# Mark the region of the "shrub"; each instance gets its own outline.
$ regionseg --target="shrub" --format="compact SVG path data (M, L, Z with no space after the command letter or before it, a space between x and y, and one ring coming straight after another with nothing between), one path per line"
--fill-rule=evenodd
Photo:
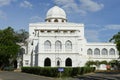
M89 65L94 65L96 63L93 61L87 61L85 65L89 67L91 66Z
M67 76L71 76L72 72L72 68L71 67L67 67L63 69L65 70L62 72L62 76L66 77Z
M104 60L105 61L101 61L100 64L106 64L107 66L108 62Z
M72 71L71 77L72 76L77 76L79 73L80 75L81 69L80 67L74 67Z
M50 77L59 77L60 75L60 72L58 71L58 67L22 67L21 70L22 68L22 72L24 72L38 75L42 75ZM94 72L95 68L93 67L72 67L74 68L70 67L64 67L64 71L62 72L61 73L62 73L61 76L64 77L75 76L87 73L92 72Z
M7 71L13 71L14 69L14 67L10 66L8 67L4 67L4 69L2 70Z

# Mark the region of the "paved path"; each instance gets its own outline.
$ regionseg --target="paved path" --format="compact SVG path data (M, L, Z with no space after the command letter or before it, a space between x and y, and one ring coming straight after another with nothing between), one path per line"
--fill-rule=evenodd
M120 72L99 72L86 75L81 76L74 78L63 78L61 79L57 78L53 78L41 76L30 74L18 72L12 72L2 71L4 72L0 72L0 80L120 80Z
M78 77L78 80L120 80L120 72L99 72L91 74Z
M55 80L52 78L41 76L30 74L18 72L11 72L4 71L0 72L0 80Z

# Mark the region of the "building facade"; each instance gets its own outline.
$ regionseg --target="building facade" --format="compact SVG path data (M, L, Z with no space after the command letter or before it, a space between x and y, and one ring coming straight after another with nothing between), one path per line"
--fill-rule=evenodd
M86 62L91 60L95 61L96 60L100 61L107 60L105 61L116 60L118 57L118 53L114 43L91 43L87 42L87 41L84 34L84 24L82 24L67 22L67 19L66 14L64 10L57 6L54 6L48 10L46 17L45 22L39 23L30 23L29 26L29 34L28 45L25 50L25 54L23 54L23 61L22 59L23 66L38 66L43 67L47 66L56 67L67 67L65 66L79 67L84 66Z

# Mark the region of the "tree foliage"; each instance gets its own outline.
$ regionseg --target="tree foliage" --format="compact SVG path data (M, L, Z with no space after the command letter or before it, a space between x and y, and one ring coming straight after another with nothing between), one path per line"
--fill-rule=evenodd
M113 36L113 37L108 41L113 42L116 44L116 47L119 53L119 59L120 57L120 32L119 32Z
M95 65L95 62L93 61L87 61L85 65L90 67L90 65Z
M109 63L105 60L103 61L101 61L100 64L104 64L107 65Z
M16 57L19 50L19 45L16 44L18 39L16 38L18 38L15 34L17 33L15 33L13 28L9 27L3 30L0 30L0 69L4 68L5 66L9 66L12 62L13 61L14 61Z
M97 66L101 66L99 65L103 64L107 65L108 63L108 62L104 60L103 61L99 61L97 60L95 61L88 61L86 62L86 66L96 65Z
M28 38L28 32L23 29L19 30L20 31L15 32L13 28L9 27L8 28L1 30L0 31L0 69L2 69L7 66L7 67L12 65L14 61L15 60L16 60L18 53L20 50L20 46L16 44L19 43L25 43L27 38Z
M18 38L17 39L19 40L16 40L20 43L26 43L26 39L27 39L29 35L28 36L28 32L23 29L21 29L17 32L16 33L16 34Z
M111 63L116 64L118 63L118 60L112 60L108 62L110 63L108 64L113 64Z

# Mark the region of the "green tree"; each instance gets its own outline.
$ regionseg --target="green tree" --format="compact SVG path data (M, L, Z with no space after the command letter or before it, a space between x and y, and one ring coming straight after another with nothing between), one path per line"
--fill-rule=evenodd
M23 29L21 29L17 32L16 33L16 34L18 38L17 39L19 40L16 40L20 43L25 43L26 45L26 40L29 36L28 32Z
M85 65L89 67L92 65L95 65L95 62L93 61L87 61Z
M19 46L16 44L18 39L17 40L17 36L16 36L14 31L13 28L9 27L3 30L0 30L0 69L2 69L7 66L10 66L12 63L16 58L17 54L19 50Z
M116 44L116 47L119 53L119 59L120 57L120 32L119 32L113 36L113 37L108 41L113 42Z
M105 60L103 61L101 61L100 64L104 64L107 65L109 63Z

